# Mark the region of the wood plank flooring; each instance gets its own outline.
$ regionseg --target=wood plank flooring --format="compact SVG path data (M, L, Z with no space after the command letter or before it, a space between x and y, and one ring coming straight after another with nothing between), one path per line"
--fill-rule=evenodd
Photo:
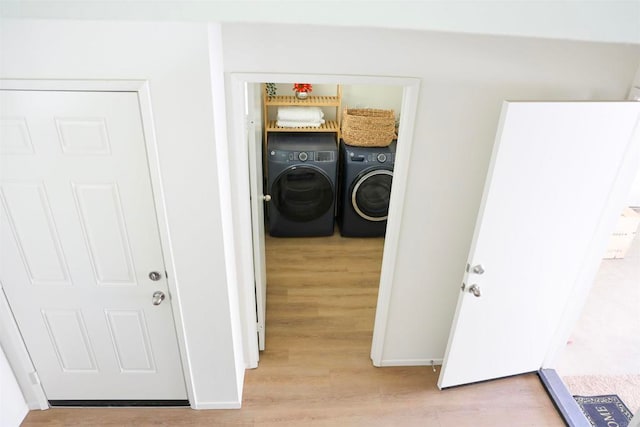
M71 426L76 425L109 426L366 426L478 427L565 426L535 374L531 374L439 391L436 386L438 372L434 373L430 367L374 368L369 359L382 252L383 239L346 239L336 235L324 238L267 238L268 295L267 300L267 349L261 354L259 368L246 373L243 406L240 410L196 411L185 408L128 408L124 409L64 408L30 412L22 426Z

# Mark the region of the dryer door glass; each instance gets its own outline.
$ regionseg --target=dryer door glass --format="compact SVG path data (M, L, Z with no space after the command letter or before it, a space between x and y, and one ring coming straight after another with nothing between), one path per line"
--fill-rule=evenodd
M292 221L304 222L319 218L332 208L334 197L333 186L328 176L318 169L305 166L297 166L286 170L277 178L273 185L272 192L272 201L282 216Z
M355 211L363 218L372 221L383 221L387 219L392 182L393 172L388 170L378 169L364 174L356 180L352 190L352 205Z

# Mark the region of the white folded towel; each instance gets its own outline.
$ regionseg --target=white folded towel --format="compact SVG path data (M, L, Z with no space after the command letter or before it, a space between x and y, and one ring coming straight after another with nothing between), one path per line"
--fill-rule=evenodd
M276 125L279 127L289 127L294 128L309 127L313 127L317 128L321 126L321 124L325 123L325 120L309 121L304 121L282 120L277 120Z
M322 120L324 116L323 110L319 107L279 107L277 114L277 120L291 121L314 122Z

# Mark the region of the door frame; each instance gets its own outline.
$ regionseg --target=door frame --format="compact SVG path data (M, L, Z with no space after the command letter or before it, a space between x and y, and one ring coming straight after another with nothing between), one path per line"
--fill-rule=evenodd
M371 358L375 366L381 366L398 249L408 175L419 96L420 79L407 77L348 75L289 74L279 73L229 73L227 100L229 107L229 150L232 173L232 186L238 197L234 198L237 237L237 252L240 304L245 362L246 368L257 368L259 359L258 338L258 326L256 319L255 274L252 235L252 210L250 202L249 164L248 144L244 137L250 122L261 125L261 121L251 115L251 106L245 96L245 85L269 82L290 83L302 81L312 81L316 84L371 85L398 86L404 88L399 126L398 146L394 168L394 175L383 255L378 298L372 340Z
M146 154L162 252L168 288L171 296L168 301L171 306L184 380L189 402L193 408L196 402L190 371L190 365L187 353L179 291L177 284L173 279L175 275L173 267L174 261L168 224L166 214L166 207L159 161L158 149L153 118L149 85L147 80L36 80L0 79L0 89L9 90L53 91L137 92L144 137ZM48 409L49 405L46 395L36 373L4 292L0 292L0 318L3 322L3 326L0 330L0 343L15 374L24 397L30 409Z

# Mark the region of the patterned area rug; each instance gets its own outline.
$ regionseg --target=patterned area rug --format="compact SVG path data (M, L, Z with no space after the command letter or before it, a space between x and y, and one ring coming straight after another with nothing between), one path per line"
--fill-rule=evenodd
M631 412L634 413L640 409L640 374L635 375L602 375L562 376L562 379L568 389L573 396L595 396L615 394L620 398Z
M587 418L594 427L627 427L633 415L617 395L603 395L601 396L574 396L574 398Z

